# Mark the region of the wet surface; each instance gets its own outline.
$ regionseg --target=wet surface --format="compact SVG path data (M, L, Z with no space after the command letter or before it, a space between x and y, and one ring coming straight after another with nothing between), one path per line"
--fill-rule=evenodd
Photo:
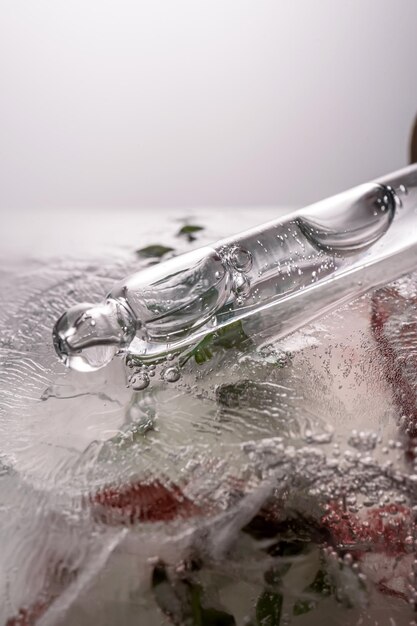
M279 342L254 343L244 333L205 347L186 361L179 380L168 384L156 375L148 389L136 392L127 386L130 370L121 359L114 359L108 368L88 374L67 371L55 357L51 336L52 326L62 311L79 301L100 301L116 280L158 259L162 246L180 252L233 232L220 213L200 214L187 221L205 229L194 232L195 240L176 235L184 223L163 215L162 224L140 222L140 237L134 236L135 217L126 216L120 248L108 238L109 225L99 233L92 222L81 237L86 243L91 230L91 249L62 244L59 256L55 247L7 254L0 277L3 298L0 313L0 543L2 550L0 577L0 623L11 625L168 624L199 626L301 624L409 624L413 618L416 480L414 471L413 390L417 389L413 365L417 346L415 277L364 297ZM241 215L239 229L272 218L271 212ZM151 245L159 245L159 251L135 254Z

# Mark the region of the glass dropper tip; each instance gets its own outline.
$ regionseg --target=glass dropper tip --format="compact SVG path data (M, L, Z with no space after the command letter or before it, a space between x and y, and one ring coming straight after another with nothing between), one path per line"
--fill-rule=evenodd
M91 372L102 368L109 364L115 355L128 346L135 334L135 324L131 315L124 306L112 299L108 299L105 303L98 305L87 303L77 304L66 311L57 321L53 330L53 341L56 353L65 366L80 372Z

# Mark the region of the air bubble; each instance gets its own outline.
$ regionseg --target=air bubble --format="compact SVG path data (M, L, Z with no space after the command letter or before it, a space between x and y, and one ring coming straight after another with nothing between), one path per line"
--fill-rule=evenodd
M147 388L148 387L150 382L149 377L146 373L139 372L132 375L129 382L132 389L139 391Z
M175 366L176 367L170 367L166 369L163 375L164 380L167 382L172 383L177 382L180 378L181 376L179 368Z
M376 448L378 438L376 433L372 432L359 432L353 430L348 440L348 444L354 448L358 450L363 452L372 450Z
M239 247L235 247L231 252L229 259L231 264L233 268L240 272L246 272L250 271L253 262L251 253L247 250L243 248Z

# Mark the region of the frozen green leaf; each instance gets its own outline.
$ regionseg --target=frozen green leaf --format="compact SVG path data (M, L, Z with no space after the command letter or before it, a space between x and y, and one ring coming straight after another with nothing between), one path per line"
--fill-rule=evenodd
M332 587L330 583L329 577L325 570L322 568L318 570L318 571L314 580L311 584L306 590L317 594L323 596L330 596L332 592Z
M318 571L314 580L304 591L307 597L298 599L294 605L293 610L293 615L303 615L316 607L317 603L321 598L330 596L332 592L332 587L328 575L324 569L321 567Z
M302 615L309 612L310 611L314 608L315 608L315 603L310 600L308 600L298 599L294 605L293 610L293 614L296 616Z
M233 616L226 612L213 608L201 608L201 626L235 626L236 622Z
M264 591L258 599L256 607L256 622L257 626L279 626L280 624L283 601L283 596L279 593L268 591Z
M200 231L204 230L204 227L198 225L194 225L189 224L182 226L180 230L178 231L177 236L181 236L184 237L190 242L194 241L196 238L195 234Z
M241 348L246 341L250 341L244 330L241 321L236 321L214 332L210 333L184 356L181 362L182 367L192 357L197 364L201 364L211 359L215 353L221 350L225 350L235 348Z
M172 247L156 244L152 244L136 251L137 254L142 258L148 258L146 259L156 258L160 259L161 258L170 252L174 250Z

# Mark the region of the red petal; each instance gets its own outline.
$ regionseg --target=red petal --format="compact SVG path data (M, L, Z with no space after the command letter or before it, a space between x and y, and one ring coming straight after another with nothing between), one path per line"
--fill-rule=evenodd
M177 519L186 519L203 513L202 509L185 496L180 488L176 485L171 484L167 485L157 480L148 483L138 482L120 486L108 486L90 496L89 500L92 505L95 518L102 522L109 524L133 524L137 522L147 522L170 521Z

